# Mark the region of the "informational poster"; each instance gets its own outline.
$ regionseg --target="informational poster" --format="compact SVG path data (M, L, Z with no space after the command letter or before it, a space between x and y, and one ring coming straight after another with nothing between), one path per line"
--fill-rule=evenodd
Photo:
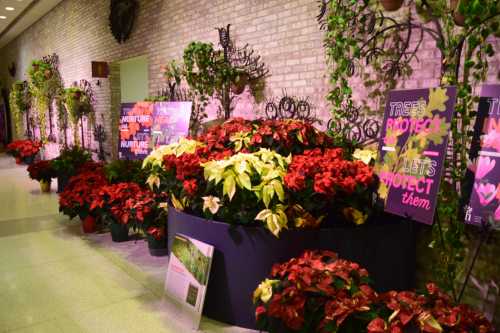
M151 136L151 129L153 122L154 103L150 102L139 102L137 103L128 103L122 104L120 119L120 127L119 158L132 160L137 159L143 159L149 154L150 150L149 144Z
M470 202L465 211L465 222L471 224L479 225L493 221L500 221L500 85L484 85L481 92L477 121L476 132L479 131L480 143L476 158L472 165L473 171L475 172L474 181L471 193Z
M379 145L379 158L376 165L376 171L380 178L379 197L383 202L385 211L427 224L433 224L437 196L441 179L456 97L456 87L437 88L409 90L394 90L389 93Z
M214 247L183 235L177 234L173 242L167 272L165 286L165 290L167 298L177 303L176 310L176 316L180 322L190 326L193 329L198 329L200 324L210 271L213 257Z
M153 126L151 134L150 149L163 145L166 145L177 141L182 137L188 136L189 130L189 125L192 107L192 102L158 102L154 104L153 119Z
M160 145L168 144L188 135L192 102L139 102L137 103L126 103L122 104L120 119L120 131L119 154L119 159L144 159L152 150Z

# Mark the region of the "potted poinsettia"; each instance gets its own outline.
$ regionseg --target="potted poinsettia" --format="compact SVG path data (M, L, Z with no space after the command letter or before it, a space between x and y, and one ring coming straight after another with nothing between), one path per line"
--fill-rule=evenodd
M58 192L62 192L65 188L68 183L70 178L78 173L78 170L82 168L85 169L85 164L91 161L91 156L89 152L77 146L71 147L66 147L61 151L59 156L52 160L52 164L54 169L56 173L58 186Z
M100 188L107 185L108 183L101 166L94 164L83 169L75 176L71 177L68 184L64 190L59 193L59 211L71 218L78 216L82 221L82 228L85 233L90 233L96 231L96 225L100 216L93 208L94 201Z
M55 172L53 168L50 160L41 160L32 164L28 166L27 170L31 179L39 181L41 190L41 192L46 193L50 193L51 181L55 176Z
M454 304L449 296L444 293L433 283L428 283L424 291L420 293L412 291L391 291L379 294L375 290L367 270L356 263L338 258L336 253L329 251L306 251L300 256L281 264L275 264L272 268L270 276L259 284L253 295L253 300L256 306L255 315L259 328L271 333L296 332L356 332L379 333L399 332L418 333L450 333L467 332L492 333L496 330L483 314L464 304Z
M7 145L7 153L15 157L17 165L23 163L31 164L42 147L42 143L38 141L28 140L17 140L12 142Z

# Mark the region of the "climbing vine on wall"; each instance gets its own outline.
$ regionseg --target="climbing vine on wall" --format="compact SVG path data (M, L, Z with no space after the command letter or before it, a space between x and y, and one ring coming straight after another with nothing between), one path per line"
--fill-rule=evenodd
M463 187L469 159L468 154L472 137L471 132L476 113L476 100L473 88L486 79L489 58L496 53L489 40L500 35L500 2L493 0L420 0L388 1L322 0L319 18L322 27L326 30L325 45L331 71L330 80L332 88L327 98L332 104L332 124L341 119L348 118L350 110L356 109L353 104L350 77L361 77L369 91L368 97L378 99L379 105L384 105L384 98L387 91L394 88L400 82L412 75L411 63L417 60L425 37L434 41L439 54L437 60L441 65L440 80L443 85L456 85L458 89L457 104L451 130L451 152L445 163L447 174L442 181L435 227L435 239L432 244L438 259L435 265L435 273L441 284L457 298L456 288L465 255L464 230L462 208L467 199L467 194ZM366 110L371 104L361 102ZM397 14L387 13L398 9Z

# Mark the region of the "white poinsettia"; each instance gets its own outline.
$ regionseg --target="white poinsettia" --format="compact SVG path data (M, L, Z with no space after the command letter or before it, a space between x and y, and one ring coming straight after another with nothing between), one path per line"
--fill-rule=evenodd
M177 158L185 153L191 154L195 152L198 147L204 146L204 144L198 141L184 138L181 138L178 142L172 143L168 145L161 146L152 151L148 156L144 159L142 167L152 167L156 166L161 167L162 165L164 156L169 155L175 155Z
M205 211L208 209L211 213L215 215L218 211L219 209L222 205L219 198L215 196L204 196L206 197L202 197L203 201L203 211Z

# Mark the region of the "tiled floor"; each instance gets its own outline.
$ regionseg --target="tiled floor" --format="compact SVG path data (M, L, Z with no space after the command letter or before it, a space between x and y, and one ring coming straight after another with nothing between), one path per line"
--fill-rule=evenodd
M177 333L191 331L175 322L175 318L167 313L162 294L167 259L148 256L144 241L120 243L112 243L108 234L86 236L81 233L79 223L72 222L57 213L57 194L40 194L38 183L30 180L24 167L16 166L13 159L0 154L0 332L66 332L173 332ZM204 318L201 327L202 332L246 332L250 331L224 325Z

